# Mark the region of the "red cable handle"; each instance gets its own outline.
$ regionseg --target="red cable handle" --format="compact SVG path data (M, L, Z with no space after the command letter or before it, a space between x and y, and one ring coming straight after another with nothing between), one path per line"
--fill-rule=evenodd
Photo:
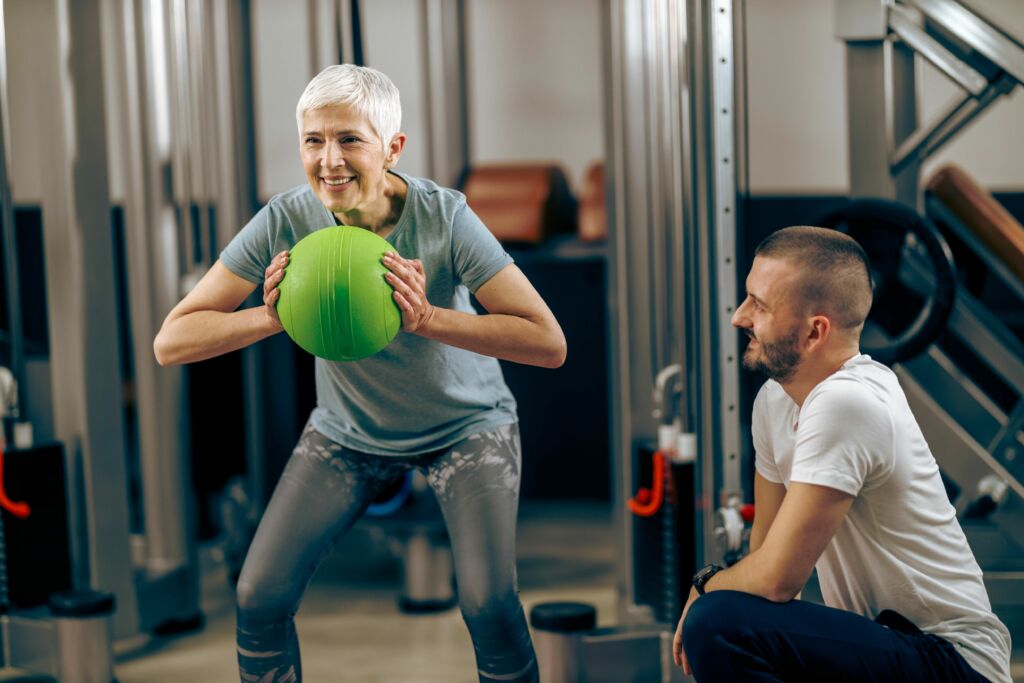
M639 493L628 501L629 508L636 516L651 517L659 511L664 499L665 456L658 450L652 455L653 477L652 489L641 489ZM649 500L643 499L649 495Z
M28 504L24 502L15 502L10 500L7 495L4 483L4 473L3 446L0 444L0 507L6 510L16 517L23 518L27 518L30 514L30 508Z

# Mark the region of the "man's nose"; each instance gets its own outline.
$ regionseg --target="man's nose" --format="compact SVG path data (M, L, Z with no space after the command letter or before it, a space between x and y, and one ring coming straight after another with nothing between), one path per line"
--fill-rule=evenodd
M747 311L747 302L743 301L736 309L731 319L731 323L734 327L741 328L750 327L746 311Z

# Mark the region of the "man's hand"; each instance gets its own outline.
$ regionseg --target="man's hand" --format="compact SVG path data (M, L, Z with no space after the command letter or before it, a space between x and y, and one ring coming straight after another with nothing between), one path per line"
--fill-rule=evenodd
M683 671L686 675L692 675L692 671L686 657L683 645L682 635L683 631L683 625L691 605L700 595L695 588L691 588L690 595L684 608L675 633L673 641L673 657L676 665L681 667Z

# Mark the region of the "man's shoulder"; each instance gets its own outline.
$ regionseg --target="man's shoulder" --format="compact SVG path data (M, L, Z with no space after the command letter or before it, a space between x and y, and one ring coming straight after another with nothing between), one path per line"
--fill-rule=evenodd
M852 359L831 375L820 382L812 391L805 403L826 398L848 404L885 405L899 386L896 376L888 367L872 360L867 355L861 355Z

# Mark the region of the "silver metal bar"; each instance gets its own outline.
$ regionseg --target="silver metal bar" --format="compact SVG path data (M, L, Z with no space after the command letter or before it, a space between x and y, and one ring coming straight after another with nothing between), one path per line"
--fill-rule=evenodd
M954 135L969 124L976 117L980 114L994 101L1007 92L1004 82L997 81L976 100L976 107L963 111L954 119L948 122L942 134L935 137L922 149L919 159L923 160L931 156L949 140Z
M904 368L897 366L895 370L915 416L919 422L940 467L971 496L981 478L990 473L1002 480L1019 500L1024 500L1024 486L997 460L954 421ZM1024 527L1019 531L1024 532Z
M636 569L632 553L634 538L632 521L627 512L626 501L632 496L633 462L631 383L626 373L630 363L630 320L625 307L628 300L628 268L625 256L628 246L625 228L627 224L627 163L626 118L628 79L626 58L630 49L629 17L631 10L622 0L604 0L602 7L604 42L608 47L604 54L605 92L605 127L607 158L607 202L609 254L607 278L610 388L612 484L613 525L619 546L617 554L617 592L620 598L620 621L625 621L634 602L632 592L636 579Z
M686 86L686 9L684 3L672 2L668 9L667 33L668 43L668 74L666 95L668 111L666 134L667 163L671 180L668 187L670 199L667 217L668 247L666 251L669 258L668 290L669 300L666 315L669 321L669 360L685 368L688 355L693 345L688 338L689 327L686 315L692 288L687 286L687 244L686 225L692 224L687 213L692 202L689 168L691 159L691 149L687 134L688 130L689 110ZM678 417L682 431L690 432L694 430L695 417L689 409L686 401L678 400ZM683 393L688 390L683 376Z
M714 261L716 313L717 328L711 339L718 341L715 357L717 369L719 454L721 461L721 488L718 505L741 492L740 467L739 375L735 349L737 333L730 323L737 297L737 275L735 263L737 225L736 221L737 189L736 177L735 66L733 0L714 0L711 9L712 100L714 185Z
M4 21L4 1L0 0L0 227L2 231L4 255L5 285L7 304L9 356L10 368L17 384L15 399L19 412L27 408L26 398L28 389L25 368L23 342L23 332L18 261L17 233L10 182L10 149L11 141L9 125L10 118L7 69L6 27ZM4 413L11 406L2 406ZM12 415L17 419L21 415Z
M663 212L665 185L668 181L662 172L662 157L664 153L662 120L665 101L661 87L663 82L661 69L664 61L664 21L660 11L665 7L663 2L644 3L644 42L649 46L650 56L645 62L644 87L646 126L646 172L649 180L646 198L650 217L647 259L648 289L647 305L650 310L649 321L651 328L647 335L651 349L652 364L648 381L652 388L657 372L669 365L666 312L666 274L669 267L666 260L664 216Z
M423 62L424 93L427 100L425 108L428 143L427 147L428 175L446 185L455 185L460 175L469 163L469 123L466 74L465 5L464 0L421 0L419 6L423 29Z
M917 24L904 7L896 4L889 6L889 26L901 39L962 88L976 97L988 86L988 80L968 64L960 59Z
M47 175L48 191L43 195L44 239L56 437L66 445L69 501L80 514L72 517L73 535L83 534L86 541L73 543L75 583L114 591L119 607L114 617L115 633L134 632L137 617L130 550L120 360L110 334L118 327L109 195L99 0L60 0L55 3L38 3L41 12L56 10L56 16L49 18L56 34L39 43L39 51L53 51L38 63L58 65L54 73L40 73L37 83L55 107L37 112L43 119L42 129L48 131L44 158L54 160Z
M888 153L916 128L913 81L913 57L909 50L893 50L885 40L871 41L849 41L846 45L846 81L849 129L848 145L851 195L895 198L912 206L917 206L917 166L910 163L897 178L892 177ZM902 135L894 130L899 121Z
M962 4L953 0L904 0L921 10L926 16L962 41L972 49L989 59L1019 83L1024 83L1024 47L976 15Z
M121 91L126 133L122 146L126 179L125 206L125 231L137 417L145 535L144 564L140 573L138 629L145 629L173 618L189 619L198 612L198 570L192 539L193 513L186 492L188 480L187 421L183 403L184 379L181 367L158 368L152 353L152 341L164 316L178 300L180 267L176 245L178 223L174 214L174 200L164 182L168 162L157 133L160 115L173 105L158 91L172 66L174 50L156 34L166 37L166 6L163 0L123 0L123 41L119 75L124 85ZM148 584L168 576L179 576L174 585L181 587L156 606L145 595ZM180 149L180 131L176 127L171 131L172 144ZM174 116L171 121L179 125L183 119Z
M199 253L198 270L204 272L216 259L211 212L215 209L213 199L220 191L220 180L226 176L216 172L216 109L228 106L214 87L216 74L213 58L213 44L217 42L227 42L227 36L214 34L212 18L213 3L206 0L190 0L189 10L190 32L190 64L192 91L198 95L193 101L196 137L191 146L195 150L196 170L193 180L192 194L198 207L199 241Z
M957 296L957 301L947 326L965 341L992 370L1019 393L1024 395L1024 344L1003 325L996 316L989 312L969 294L961 290Z
M174 95L171 110L171 172L173 197L178 213L178 238L182 255L179 266L181 282L179 286L179 294L184 295L190 287L186 276L192 272L196 251L194 223L192 217L192 162L190 145L194 137L192 117L192 104L193 94L189 84L189 35L187 13L187 0L169 0L170 6L166 16L170 34L169 78Z
M964 93L957 96L931 124L925 127L920 127L894 151L890 164L893 173L897 173L905 167L908 162L924 160L923 150L931 144L933 140L946 133L946 126L961 115L966 108L977 108L977 100L968 94ZM958 130L959 126L951 134Z
M930 156L981 113L1003 93L997 87L991 86L977 98L966 96L953 102L945 112L928 128L919 129L895 151L891 165L893 174L899 174L909 165L916 162L921 163Z
M352 61L344 56L345 46L350 44L351 34L345 30L343 22L343 0L308 0L307 9L309 24L309 41L311 77L328 66Z
M993 438L988 445L988 451L1003 462L1007 461L1006 450L1013 449L1013 458L1017 457L1016 449L1020 444L1019 438L1021 430L1024 425L1024 397L1017 401L1015 408L1007 417L1006 423Z
M338 36L337 40L340 63L356 63L354 42L355 30L352 20L352 0L337 0L336 12Z

